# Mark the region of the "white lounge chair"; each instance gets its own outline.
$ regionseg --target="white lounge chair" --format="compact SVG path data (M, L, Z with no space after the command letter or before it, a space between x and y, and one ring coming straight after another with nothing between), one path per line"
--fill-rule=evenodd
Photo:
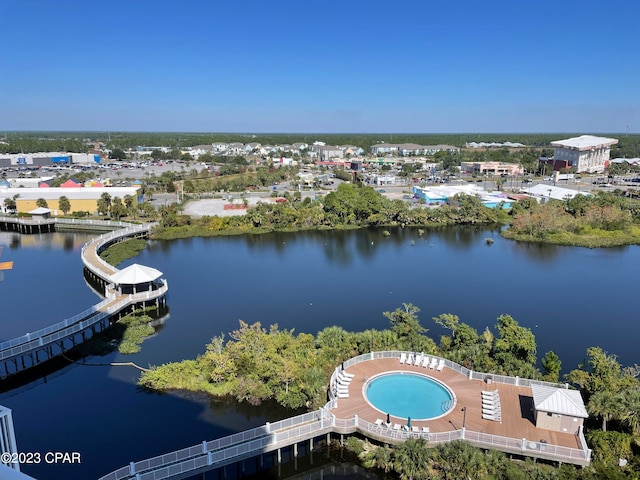
M428 356L424 356L424 358L422 362L422 367L427 368L429 365L429 358Z
M406 361L406 354L403 352L402 351L399 361L400 364L404 364Z
M413 365L414 359L413 353L412 355L411 352L408 356L406 364L409 365Z
M414 364L415 366L419 366L421 364L423 356L422 354L417 354L415 358Z
M384 424L384 421L382 419L378 418L375 422L374 424L376 429L381 429Z
M343 370L339 372L339 374L347 378L349 378L351 379L355 377L355 374L353 374L349 373L344 370Z
M492 390L488 391L483 391L480 393L484 396L495 396L499 394L498 391L499 390Z
M439 360L435 357L433 357L429 365L429 369L433 369L435 368L438 361Z
M338 380L344 383L350 383L352 379L352 377L348 377L339 373L338 373L336 377Z
M424 433L428 433L430 432L430 428L429 427L425 427L423 426L421 430L423 434Z
M495 421L500 421L501 423L501 415L499 414L487 414L483 413L482 416L483 419Z
M501 413L501 409L500 406L493 407L489 407L485 408L483 405L482 412L484 414L497 414Z
M444 359L440 359L437 365L437 371L442 371L445 365L445 361Z

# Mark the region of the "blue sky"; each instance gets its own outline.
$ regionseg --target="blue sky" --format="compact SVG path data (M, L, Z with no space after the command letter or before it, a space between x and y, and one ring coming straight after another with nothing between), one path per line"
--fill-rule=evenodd
M47 130L368 133L547 132L605 133L640 133L640 2L636 0L531 1L517 0L399 0L387 3L377 0L275 1L207 0L1 0L0 5L3 44L0 83L0 130Z

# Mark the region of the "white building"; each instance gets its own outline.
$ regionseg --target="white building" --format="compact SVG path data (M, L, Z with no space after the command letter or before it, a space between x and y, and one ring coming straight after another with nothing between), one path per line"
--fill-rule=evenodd
M555 147L553 163L555 170L559 164L564 164L566 168L574 168L578 172L598 173L604 171L608 166L610 155L610 147L618 143L617 139L587 135L583 135L578 137L552 142L550 143Z

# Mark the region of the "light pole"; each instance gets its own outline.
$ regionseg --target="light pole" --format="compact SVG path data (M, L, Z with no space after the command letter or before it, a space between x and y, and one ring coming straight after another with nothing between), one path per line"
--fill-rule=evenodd
M466 415L467 407L465 406L461 409L463 413L463 420L462 424L463 436L464 434L465 427L466 421Z

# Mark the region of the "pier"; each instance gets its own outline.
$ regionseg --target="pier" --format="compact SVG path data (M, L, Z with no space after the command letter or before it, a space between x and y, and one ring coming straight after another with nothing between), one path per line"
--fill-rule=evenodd
M114 322L136 309L154 305L158 306L165 303L168 286L166 279L160 278L162 274L156 270L138 265L133 265L127 269L120 270L108 264L98 254L113 244L129 238L147 238L153 224L134 225L122 222L86 221L70 219L41 219L35 220L4 217L0 217L0 226L2 230L17 231L23 233L36 233L52 231L62 228L78 228L100 230L114 230L95 238L83 246L81 256L85 268L91 279L104 288L104 300L70 318L22 336L0 343L0 380L41 364L65 353L107 328ZM127 279L126 271L133 268L143 272L143 276L138 275L135 281Z

